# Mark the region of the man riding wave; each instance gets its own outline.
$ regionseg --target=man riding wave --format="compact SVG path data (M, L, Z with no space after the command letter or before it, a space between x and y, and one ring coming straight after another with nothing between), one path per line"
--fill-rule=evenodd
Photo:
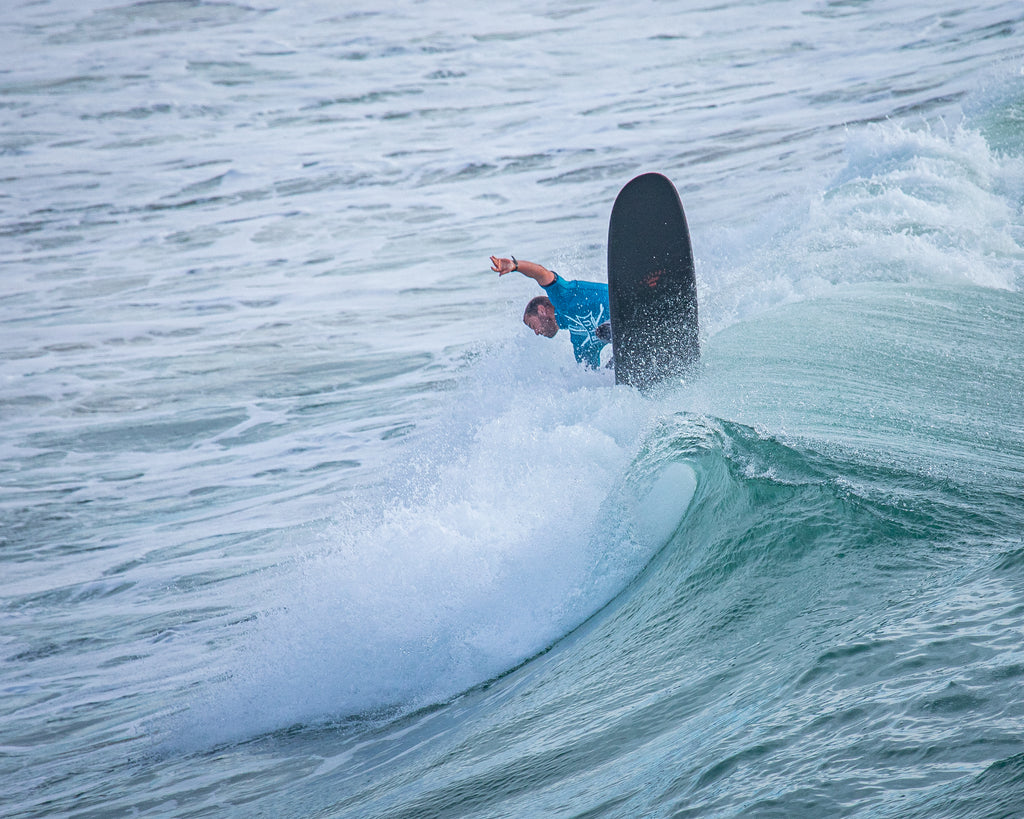
M562 279L557 273L533 262L491 256L492 270L500 276L515 271L535 280L545 291L545 295L535 297L527 305L522 321L537 334L552 338L561 329L568 330L577 362L592 369L600 368L601 349L611 341L608 286L603 283Z

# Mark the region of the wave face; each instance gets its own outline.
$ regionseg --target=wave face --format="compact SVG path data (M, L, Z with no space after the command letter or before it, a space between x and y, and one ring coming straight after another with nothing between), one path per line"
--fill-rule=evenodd
M632 583L582 627L519 669L446 705L351 744L324 733L309 739L346 755L346 776L372 776L381 815L416 816L460 812L541 814L568 791L596 793L615 787L620 799L602 809L614 815L790 814L839 815L871 802L885 815L972 815L981 801L1012 805L1022 788L1014 740L1006 728L1024 672L1018 649L1021 608L1021 429L1015 395L1018 354L1002 355L1024 315L1024 301L1002 291L960 287L923 287L887 284L840 289L834 296L782 307L715 337L698 382L663 399L657 422L644 437L636 460L685 463L697 477L695 495L660 498L683 517L680 527ZM413 775L431 783L410 801L404 784ZM413 757L392 763L394 741Z
M1024 359L1024 88L1018 3L790 3L505 5L299 2L273 9L232 2L17 3L4 22L12 68L0 75L0 260L0 464L0 813L6 816L598 817L1012 815L1023 802L1024 461L1021 363ZM675 180L686 208L697 262L703 359L695 376L645 396L574 364L567 338L536 339L520 323L534 283L487 272L491 252L539 260L568 278L603 279L608 211L622 183L652 169Z

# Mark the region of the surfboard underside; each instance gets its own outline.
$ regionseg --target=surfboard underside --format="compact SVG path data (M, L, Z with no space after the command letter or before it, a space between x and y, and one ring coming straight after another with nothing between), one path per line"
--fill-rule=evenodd
M671 181L661 174L647 173L632 179L620 192L613 207L609 227L608 252L608 273L614 366L617 383L645 389L667 380L684 378L699 359L697 302L694 263L685 215L676 189Z

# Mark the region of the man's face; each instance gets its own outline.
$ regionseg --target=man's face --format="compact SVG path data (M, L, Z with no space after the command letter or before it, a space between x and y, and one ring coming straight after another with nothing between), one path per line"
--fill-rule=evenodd
M552 310L546 308L542 305L536 314L528 316L524 318L524 323L534 331L538 335L542 335L549 338L554 337L558 330L558 326Z

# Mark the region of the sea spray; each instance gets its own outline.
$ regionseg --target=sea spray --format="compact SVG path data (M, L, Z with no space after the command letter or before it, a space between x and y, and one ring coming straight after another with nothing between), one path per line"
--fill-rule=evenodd
M253 588L264 613L244 626L222 679L196 697L190 710L176 718L175 741L206 746L284 728L401 712L442 701L509 670L561 638L617 594L676 530L696 483L691 469L647 459L630 468L659 407L630 389L609 391L598 373L580 379L587 384L565 393L556 382L501 385L506 372L493 358L482 361L470 383L490 385L488 412L461 414L457 408L466 396L454 394L450 422L407 447L407 456L376 499L358 507L343 503L313 552L262 575Z
M1019 155L990 145L984 130L967 118L955 125L889 121L846 130L844 165L818 196L809 199L806 208L768 217L774 233L757 241L738 232L739 247L716 247L711 270L701 272L712 292L706 299L704 332L713 334L733 323L785 303L827 294L833 286L877 282L944 285L964 283L1000 289L1018 289L1024 276L1024 209L1024 162Z

